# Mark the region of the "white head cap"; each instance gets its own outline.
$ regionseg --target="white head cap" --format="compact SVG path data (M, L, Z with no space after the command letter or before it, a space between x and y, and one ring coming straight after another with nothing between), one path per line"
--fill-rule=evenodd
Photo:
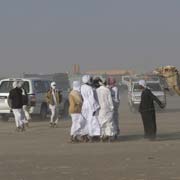
M84 75L82 78L82 82L86 84L86 83L90 82L90 75Z
M78 91L80 91L80 88L81 86L79 81L73 81L73 90Z
M12 85L14 89L15 88L18 86L18 82L16 81L14 81Z
M144 87L145 88L146 88L146 84L145 80L140 80L139 83L139 85Z
M51 88L54 89L56 88L56 83L54 82L51 83Z

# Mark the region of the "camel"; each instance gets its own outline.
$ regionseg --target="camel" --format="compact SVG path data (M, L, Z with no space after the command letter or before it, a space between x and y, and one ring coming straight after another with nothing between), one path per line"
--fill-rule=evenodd
M175 66L173 66L167 65L169 66L160 67L156 69L155 70L153 73L160 76L164 77L169 87L176 93L180 96L180 76L179 72Z

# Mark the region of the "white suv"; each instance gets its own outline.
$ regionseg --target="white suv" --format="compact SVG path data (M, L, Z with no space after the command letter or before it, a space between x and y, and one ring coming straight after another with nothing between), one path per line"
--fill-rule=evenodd
M3 120L8 120L9 117L11 113L11 109L9 108L8 101L9 92L12 88L12 83L15 81L19 81L23 82L23 87L26 91L28 95L29 101L29 112L32 114L40 115L41 119L45 119L47 115L48 111L48 107L46 102L45 99L46 92L49 90L51 81L43 79L37 78L10 78L8 79L2 79L0 82L0 115L1 115Z

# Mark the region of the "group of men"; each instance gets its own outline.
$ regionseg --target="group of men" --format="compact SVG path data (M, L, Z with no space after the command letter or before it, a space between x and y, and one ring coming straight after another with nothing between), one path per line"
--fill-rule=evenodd
M82 85L80 85L80 82L76 81L73 82L73 89L70 93L69 98L70 106L69 111L72 117L71 138L71 142L80 142L78 141L86 142L90 141L90 142L99 140L103 141L114 141L118 136L120 132L119 125L119 116L118 111L120 102L120 98L118 89L114 78L110 78L106 81L105 79L97 78L92 79L89 75L84 75L82 78ZM142 90L140 106L139 107L139 111L141 115L144 128L144 138L148 138L150 140L155 140L157 131L156 122L156 116L155 112L154 101L162 108L166 107L151 91L149 87L146 86L145 80L140 80L139 84Z
M23 82L19 81L14 81L12 84L12 88L9 93L8 102L9 105L14 115L15 120L16 128L17 131L21 132L25 130L25 127L29 127L29 122L31 118L31 117L28 110L28 95L26 91L23 87ZM50 127L57 127L57 126L59 119L59 106L61 102L61 95L60 91L56 88L56 84L57 83L53 82L51 83L51 87L47 93L45 99L46 97L46 101L51 112L50 123Z
M119 120L118 111L120 102L120 98L118 89L116 86L116 82L114 78L110 77L107 82L104 78L95 77L95 79L88 75L84 75L82 78L82 86L79 81L73 81L73 89L69 95L69 101L70 103L69 112L71 115L72 120L71 135L71 141L74 142L80 141L85 142L100 141L98 140L105 141L113 141L118 136L120 132L119 127Z
M82 85L80 81L74 81L72 90L69 94L69 112L71 116L72 120L71 133L71 141L76 142L83 141L81 142L106 141L112 141L116 139L120 133L119 124L119 113L118 113L120 102L120 96L118 88L116 85L116 80L110 76L107 80L103 78L97 77L93 78L89 75L84 75L82 78ZM156 116L155 112L154 101L162 108L166 107L151 91L146 85L146 81L140 79L139 84L142 90L140 106L139 107L139 111L141 115L144 128L144 137L153 140L156 138L157 127L156 126ZM12 83L13 87L10 91L8 99L9 105L11 108L15 118L16 128L17 131L24 131L26 126L28 127L29 121L31 117L27 110L28 102L28 96L23 86L23 82L18 82L16 81ZM46 100L50 110L51 110L50 127L56 127L59 119L59 106L62 99L61 94L56 87L56 83L52 81L50 90L46 93Z

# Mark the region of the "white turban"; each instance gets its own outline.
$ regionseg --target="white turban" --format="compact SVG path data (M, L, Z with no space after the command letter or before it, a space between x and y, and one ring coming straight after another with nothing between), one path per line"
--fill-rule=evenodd
M12 85L14 89L15 88L18 86L18 82L16 81L14 81Z
M80 88L81 86L79 81L73 81L73 90L78 91L80 91Z
M139 85L144 86L142 87L146 88L146 84L145 80L140 80L139 83Z
M55 89L56 85L56 83L54 82L51 83L51 88L54 89Z
M84 75L82 78L82 82L85 83L85 84L90 82L90 75Z

